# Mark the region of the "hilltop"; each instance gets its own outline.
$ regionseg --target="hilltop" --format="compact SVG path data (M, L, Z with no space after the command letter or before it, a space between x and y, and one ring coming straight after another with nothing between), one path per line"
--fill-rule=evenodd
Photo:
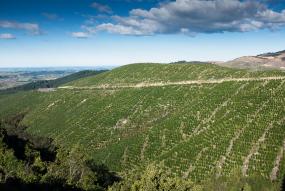
M89 77L78 80L65 84L66 85L81 87L88 86L93 87L91 86L118 85L133 85L141 83L150 83L173 82L196 80L223 79L225 78L258 77L281 76L285 74L277 70L267 71L256 71L240 70L224 67L219 66L212 64L207 63L203 64L191 64L187 63L173 64L132 64L113 69L113 70L103 73L99 75Z
M19 113L25 113L20 123L26 127L26 132L34 135L53 139L55 144L68 150L80 145L85 153L98 163L106 165L109 169L118 173L126 182L131 177L140 177L136 173L148 172L150 165L159 166L159 172L164 173L170 172L169 176L191 181L195 184L200 184L212 177L234 177L237 173L242 177L246 178L239 189L243 188L245 182L258 190L251 181L263 180L261 185L281 184L285 170L284 155L285 131L284 127L285 121L285 73L279 70L263 71L252 71L241 69L226 68L211 64L134 64L124 66L93 76L86 77L63 84L53 92L24 91L9 95L0 95L0 117L4 119Z
M220 63L220 65L225 66L237 68L259 69L280 69L285 70L285 50L283 51L281 51L273 53L268 53L262 54L255 56L246 56L235 59L234 60L223 63Z

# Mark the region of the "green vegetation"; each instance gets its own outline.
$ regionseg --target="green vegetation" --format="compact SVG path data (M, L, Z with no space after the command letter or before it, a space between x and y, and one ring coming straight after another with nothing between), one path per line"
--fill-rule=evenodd
M162 82L173 82L189 80L205 80L212 79L231 78L254 77L285 76L284 72L276 70L270 71L256 71L240 70L229 68L225 68L212 64L189 64L133 64L120 67L96 76L92 76L68 83L65 85L82 86L91 86L109 84L117 84L124 85L135 84L143 82L147 83Z
M110 170L118 172L123 180L112 187L113 190L152 190L156 188L167 190L232 190L267 190L278 190L285 173L284 161L285 145L285 79L272 79L256 81L235 81L213 84L174 85L170 86L116 89L95 89L73 90L61 89L51 92L30 91L0 96L0 118L6 118L16 113L22 113L26 114L21 124L28 127L26 131L33 135L52 138L55 144L70 151L78 146L98 164L105 164ZM136 64L122 67L95 76L83 78L63 85L84 86L92 86L104 84L132 84L144 82L176 81L204 79L215 79L253 77L285 76L285 72L277 71L269 71L255 72L225 68L207 64L174 64L170 65L150 64ZM82 181L79 186L83 188Z
M229 177L210 177L203 181L198 183L194 183L189 179L185 179L175 176L174 178L171 171L162 171L164 165L157 165L149 164L143 172L129 174L125 180L116 183L108 189L111 191L151 191L155 190L162 191L212 191L242 191L240 190L249 191L255 190L258 191L274 191L280 190L280 185L279 185L259 176L243 177L238 171Z
M24 115L19 115L7 120L1 121L0 126L0 189L3 190L82 190L104 190L115 182L121 180L118 176L111 172L103 165L98 165L88 155L84 154L84 150L78 144L68 152L61 148L56 148L53 144L50 138L33 136L24 131L25 127L19 124Z

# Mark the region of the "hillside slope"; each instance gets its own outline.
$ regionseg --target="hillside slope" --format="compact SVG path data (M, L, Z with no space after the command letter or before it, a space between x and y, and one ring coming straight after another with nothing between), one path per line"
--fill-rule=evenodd
M142 83L147 83L174 82L194 80L208 80L230 78L246 78L263 77L278 76L282 76L285 74L277 70L275 71L254 71L240 70L218 66L213 64L190 64L184 63L186 64L133 64L120 67L96 76L92 76L65 84L67 86L84 87L88 86L121 85L132 85Z
M278 52L272 53L268 53L262 54L255 56L246 56L235 59L234 60L223 63L220 63L220 65L229 67L238 68L257 69L280 69L285 70L285 51L280 51Z
M285 170L284 166L285 132L285 73L280 71L270 71L254 72L225 68L210 64L200 65L179 64L175 65L145 64L135 64L121 67L108 72L78 80L64 85L75 87L93 87L104 84L115 86L129 84L164 82L176 82L190 80L214 80L221 79L254 78L259 80L238 81L234 80L217 83L175 84L168 86L144 86L137 88L62 89L52 92L39 92L35 91L23 92L7 96L0 96L0 114L1 118L24 111L26 115L22 123L29 127L26 131L41 136L47 136L53 138L57 144L70 148L78 144L83 145L86 150L95 160L105 164L111 169L124 174L134 169L144 169L149 163L163 164L163 170L171 170L172 174L198 182L212 176L228 176L238 170L244 176L258 175L273 181L282 179Z

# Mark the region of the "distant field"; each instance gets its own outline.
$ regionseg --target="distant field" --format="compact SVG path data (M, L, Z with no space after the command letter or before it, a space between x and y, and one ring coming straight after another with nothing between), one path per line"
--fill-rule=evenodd
M62 77L70 74L74 72L70 71L16 71L18 70L14 71L12 69L9 71L2 71L0 68L0 90L3 89L10 88L18 86L29 83L35 81L46 80L50 80Z
M86 150L95 160L103 163L113 170L123 173L133 169L140 169L151 163L164 163L165 170L169 169L174 174L197 181L203 180L213 175L229 175L237 170L244 175L257 175L273 180L280 180L285 172L284 154L285 144L285 79L277 79L250 81L230 81L214 84L193 84L152 87L113 89L59 89L53 92L41 92L35 91L23 92L6 96L0 96L0 116L4 117L21 112L27 113L22 123L28 126L28 132L54 138L56 143L71 148L78 143L84 146ZM271 71L255 72L225 68L209 64L179 64L175 65L145 64L136 64L122 67L91 77L84 78L64 85L78 87L89 87L106 84L117 85L125 85L141 83L168 82L177 82L187 80L206 80L240 78L285 77L285 72Z
M75 73L79 71L88 70L103 70L102 68L82 67L56 67L54 68L0 68L0 90L3 89L11 88L34 82L46 80L52 80L66 76Z

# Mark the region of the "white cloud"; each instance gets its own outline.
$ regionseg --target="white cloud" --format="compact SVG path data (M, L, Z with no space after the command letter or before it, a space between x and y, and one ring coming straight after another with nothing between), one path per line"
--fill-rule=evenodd
M1 34L0 35L0 39L16 39L16 38L13 34L7 33L3 33Z
M43 15L43 16L50 20L56 20L60 19L58 15L54 13L49 13L45 12L41 14Z
M110 7L107 5L102 4L95 2L91 4L91 7L94 8L100 12L111 14L113 12L111 8L112 7Z
M235 0L177 0L166 3L160 4L160 6L149 9L151 10L137 9L131 10L128 17L113 16L114 22L100 24L100 25L87 27L93 32L105 30L104 31L126 35L144 35L163 34L182 33L186 34L205 33L238 32L244 32L262 29L276 29L285 26L285 10L279 12L269 9L266 4L256 0L247 0L243 1Z
M40 28L38 24L32 23L26 23L16 22L12 21L0 20L0 28L13 29L25 30L26 31L31 34L35 35L39 35L41 32L40 33Z
M121 24L115 25L111 23L105 23L107 24L102 24L97 27L95 31L106 31L110 33L114 33L126 35L143 35L144 33L142 31L134 29L133 27L122 25Z
M72 35L70 36L77 38L87 38L91 36L87 33L85 32L74 32L70 34Z

